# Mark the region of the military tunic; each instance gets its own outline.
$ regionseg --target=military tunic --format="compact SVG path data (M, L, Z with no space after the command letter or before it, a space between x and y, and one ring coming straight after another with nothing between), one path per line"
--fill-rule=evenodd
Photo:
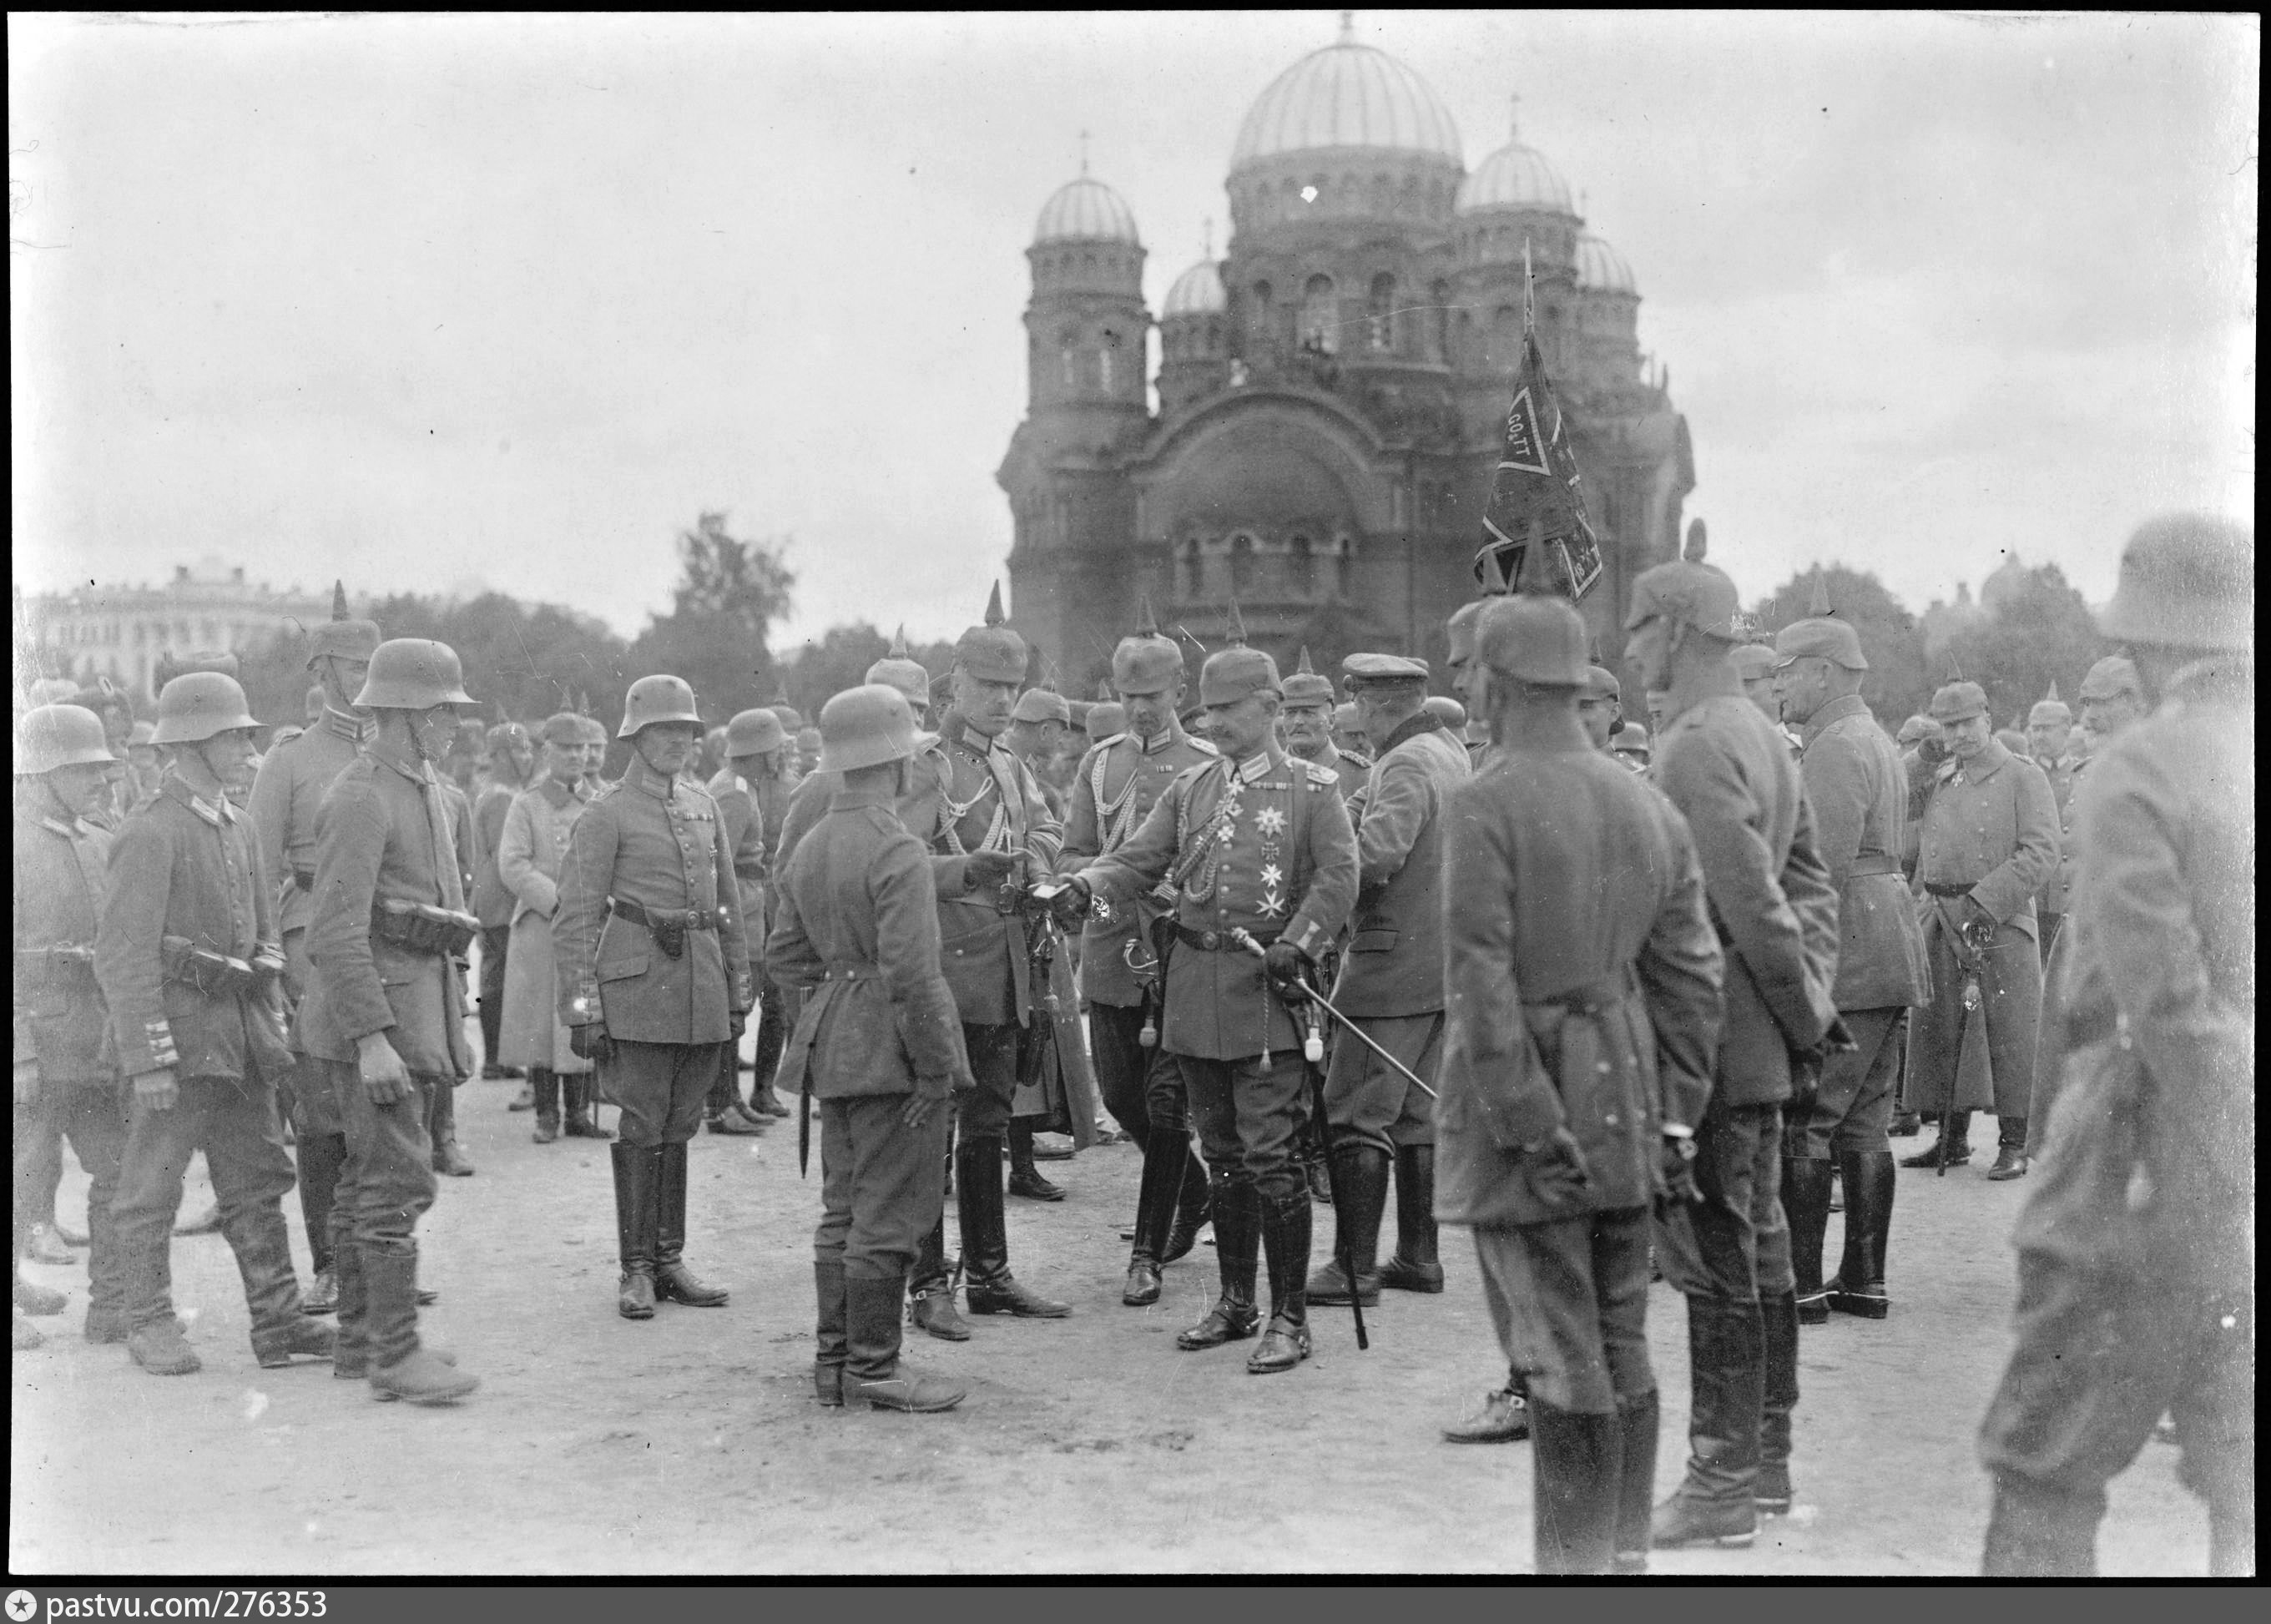
M1375 758L1335 743L1328 743L1314 755L1300 758L1330 769L1336 774L1344 803L1350 807L1352 823L1359 815L1358 803L1369 780Z
M589 797L580 780L571 786L547 778L515 799L501 833L498 858L500 878L515 897L498 1059L505 1065L577 1076L592 1070L591 1062L574 1054L559 1015L553 921L559 898L558 881L566 860L572 830Z
M2066 853L2071 835L2070 808L2076 774L2086 758L2069 756L2054 758L2036 756L2030 758L2044 774L2051 789L2059 827L2059 860L2036 896L2039 953L2047 967L2057 929L2065 912L2072 867Z
M485 780L477 785L477 793L472 804L472 908L481 925L479 1007L486 1056L492 1064L503 1064L500 1048L509 960L510 924L515 908L515 898L500 876L497 860L506 815L523 786Z

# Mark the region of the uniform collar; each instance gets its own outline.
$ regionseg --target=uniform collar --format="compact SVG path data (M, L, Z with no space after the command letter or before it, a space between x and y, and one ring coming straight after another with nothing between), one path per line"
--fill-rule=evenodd
M830 810L874 806L890 808L896 806L895 796L881 786L865 786L856 788L839 786L830 796Z
M1187 741L1187 736L1178 719L1171 715L1166 727L1152 738L1147 739L1129 729L1129 736L1138 743L1140 752L1146 756L1158 754Z
M327 699L318 725L330 733L359 745L369 740L375 733L375 721L359 718L348 712L342 711L331 705Z
M677 780L675 775L664 775L655 771L634 749L621 783L626 787L634 787L666 802L670 801Z
M966 719L958 712L949 710L942 719L939 735L942 741L959 744L963 748L982 756L999 749L1007 749L999 736L989 737L969 727Z
M383 743L375 733L364 746L365 752L374 761L387 767L422 787L438 782L431 764L411 753L398 753L396 748Z
M547 776L537 786L547 802L556 809L562 809L572 801L588 800L588 792L579 779L575 786L569 786Z
M1396 726L1375 753L1375 757L1383 756L1401 743L1426 732L1443 728L1442 719L1423 708Z
M196 793L178 773L169 772L162 778L160 793L170 796L205 822L217 827L235 823L239 815L224 794L216 801L209 801Z
M2013 756L2007 747L1991 736L1983 750L1969 763L1953 758L1958 774L1969 784L1983 783L1996 774Z
M1252 784L1286 766L1287 758L1273 740L1265 740L1262 749L1242 763L1230 764L1231 774L1240 783Z
M1802 742L1809 746L1830 725L1853 716L1866 716L1870 714L1866 703L1858 693L1834 697L1817 709L1799 730Z

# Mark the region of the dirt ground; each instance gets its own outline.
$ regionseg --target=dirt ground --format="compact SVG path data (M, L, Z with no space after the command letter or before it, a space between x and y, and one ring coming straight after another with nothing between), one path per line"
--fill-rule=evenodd
M793 1123L756 1140L704 1136L694 1145L689 1260L734 1294L722 1312L668 1307L643 1325L614 1315L612 1202L606 1147L584 1140L535 1147L506 1082L469 1082L460 1092L461 1135L480 1172L444 1184L424 1232L422 1276L443 1292L425 1328L484 1384L455 1409L382 1404L319 1364L263 1372L251 1357L240 1285L220 1236L175 1241L175 1291L205 1371L163 1381L79 1338L84 1269L29 1270L73 1296L44 1348L13 1358L10 1561L14 1574L892 1573L1528 1572L1531 1556L1530 1445L1448 1446L1437 1432L1502 1373L1464 1234L1445 1233L1446 1294L1389 1294L1359 1353L1344 1310L1313 1310L1317 1355L1292 1374L1247 1377L1245 1345L1187 1355L1172 1337L1203 1314L1214 1285L1210 1247L1169 1270L1163 1301L1140 1312L1118 1303L1139 1162L1132 1146L1099 1147L1043 1169L1069 1191L1060 1205L1010 1201L1011 1261L1023 1279L1075 1305L1063 1322L979 1321L964 1345L913 1338L912 1360L970 1382L970 1399L944 1417L823 1410L811 1399L809 1233L818 1210L816 1181L798 1181ZM1894 1231L1893 1318L1804 1330L1792 1516L1768 1521L1750 1551L1657 1553L1657 1574L1961 1576L1975 1572L1989 1498L1973 1435L2007 1353L2014 1269L2005 1240L2026 1186L1984 1182L1977 1165L1946 1177L1902 1173ZM2100 1550L2107 1575L2205 1574L2205 1518L2174 1479L2175 1450L2155 1443L2116 1485ZM1683 1456L1688 1381L1683 1306L1658 1285L1649 1317L1665 1417L1658 1491L1676 1482ZM86 1181L73 1166L60 1204L78 1227ZM1329 1209L1319 1209L1316 1255L1330 1244ZM296 1198L287 1202L304 1270Z

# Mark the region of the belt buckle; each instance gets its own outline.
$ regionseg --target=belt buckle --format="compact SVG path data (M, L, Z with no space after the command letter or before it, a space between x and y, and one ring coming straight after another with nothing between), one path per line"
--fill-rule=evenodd
M1206 950L1218 950L1220 942L1219 933L1212 928L1203 932L1201 945Z

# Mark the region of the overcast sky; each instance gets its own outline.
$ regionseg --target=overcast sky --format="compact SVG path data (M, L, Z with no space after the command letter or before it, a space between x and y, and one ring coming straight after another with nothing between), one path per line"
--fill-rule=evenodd
M273 581L383 591L496 588L599 614L629 635L669 598L672 537L705 507L728 510L735 533L793 535L800 637L853 617L942 637L975 620L1011 538L994 473L1024 406L1025 247L1042 202L1078 170L1081 138L1142 228L1150 304L1225 227L1225 170L1242 115L1273 78L1337 31L1318 13L768 18L342 18L190 24L9 19L15 566L26 587L158 578L205 554ZM1714 555L1754 597L1815 560L1873 568L1916 609L2016 552L2103 598L2134 523L2177 504L2252 513L2260 31L2245 17L1437 15L1359 11L1356 34L1416 69L1458 120L1470 168L1506 140L1508 103L1640 279L1641 331L1690 424Z

